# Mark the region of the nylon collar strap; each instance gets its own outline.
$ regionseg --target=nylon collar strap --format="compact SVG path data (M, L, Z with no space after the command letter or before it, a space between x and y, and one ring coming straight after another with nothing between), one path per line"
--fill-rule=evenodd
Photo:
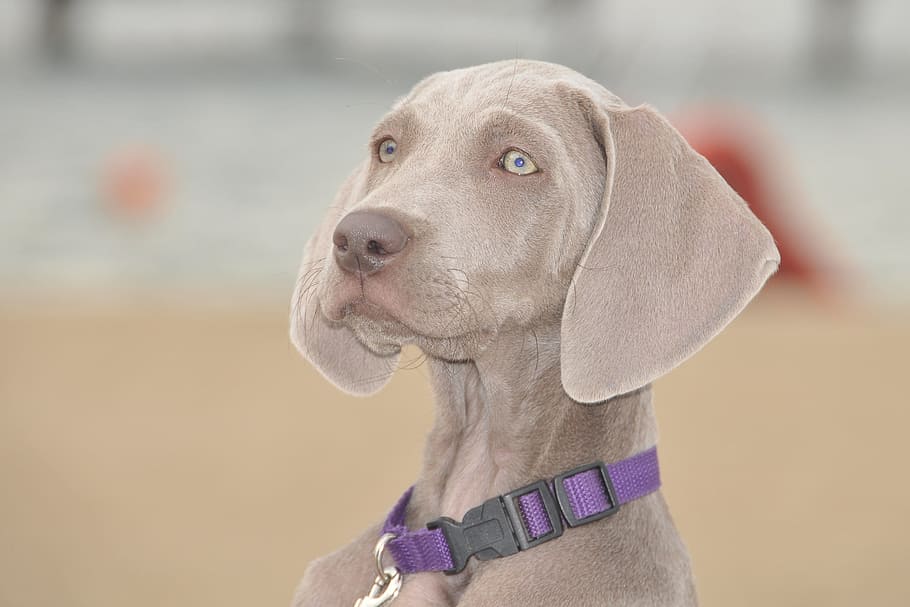
M425 529L409 531L405 523L406 512L414 487L405 492L387 517L382 532L395 535L387 547L401 573L436 571L454 574L463 570L472 555L482 561L508 556L561 536L566 527L575 527L598 520L616 512L621 505L656 491L661 486L656 446L631 457L608 465L598 462L565 472L548 481L542 480L503 495L492 498L468 511L459 523L445 516L430 522Z

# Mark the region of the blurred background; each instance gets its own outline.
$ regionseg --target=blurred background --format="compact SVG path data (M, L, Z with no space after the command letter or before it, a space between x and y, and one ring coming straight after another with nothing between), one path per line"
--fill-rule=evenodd
M441 3L288 0L0 0L0 605L285 605L308 561L342 544L382 515L414 477L433 410L424 367L400 371L382 395L364 400L342 396L305 364L286 341L288 303L302 247L344 176L363 154L371 125L420 78L435 71L513 57L559 61L596 79L631 104L648 102L665 113L768 223L783 252L782 270L755 304L703 352L657 384L666 496L693 557L703 605L910 604L907 463L908 398L898 390L910 342L910 187L904 165L910 136L910 4L896 0L768 0L764 3L549 0ZM382 445L385 474L375 474L376 445ZM341 473L361 479L356 486L338 487Z

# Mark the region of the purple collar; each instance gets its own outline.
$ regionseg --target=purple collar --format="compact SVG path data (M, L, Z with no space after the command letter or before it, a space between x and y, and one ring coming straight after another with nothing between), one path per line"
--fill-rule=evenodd
M406 512L413 490L409 488L390 512L383 526L382 533L395 536L386 544L401 574L439 570L452 575L463 570L472 555L483 561L508 556L561 536L565 528L583 525L615 513L621 505L656 491L661 486L656 446L608 466L599 461L558 475L551 481L541 480L501 496L494 497L468 511L461 522L445 517L432 521L423 529L410 531L405 524Z

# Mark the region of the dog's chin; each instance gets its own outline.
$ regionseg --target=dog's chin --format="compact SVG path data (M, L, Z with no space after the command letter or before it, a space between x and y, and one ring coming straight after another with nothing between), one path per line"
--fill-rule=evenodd
M449 335L444 332L445 327L419 327L417 323L409 320L378 304L361 298L343 306L336 320L349 328L363 345L378 355L388 355L397 353L404 345L417 345L427 356L453 362L472 359L481 353L495 336L495 331L468 329L459 333Z
M388 310L371 302L363 300L359 300L345 305L340 322L349 328L363 345L375 353L381 355L393 354L409 343L415 343L418 335Z

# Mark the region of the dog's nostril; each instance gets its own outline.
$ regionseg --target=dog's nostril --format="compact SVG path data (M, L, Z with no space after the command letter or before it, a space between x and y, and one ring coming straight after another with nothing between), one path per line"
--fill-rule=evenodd
M334 244L339 250L344 251L348 250L348 241L346 236L342 234L336 232L333 236L333 240Z
M378 255L384 255L385 251L382 246L378 241L374 240L370 240L367 245L368 252Z

